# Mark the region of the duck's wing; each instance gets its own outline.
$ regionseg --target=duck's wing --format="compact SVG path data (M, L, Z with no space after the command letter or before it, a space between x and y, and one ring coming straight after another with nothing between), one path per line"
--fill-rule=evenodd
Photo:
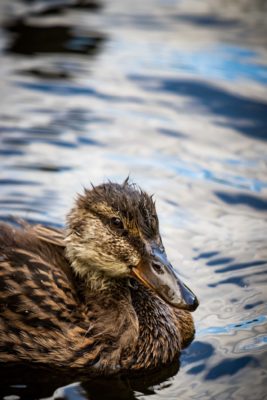
M76 288L73 274L68 261L65 256L64 234L62 230L47 227L40 225L31 226L26 223L20 224L21 228L18 229L4 223L0 223L0 267L5 269L5 280L10 276L10 281L18 279L18 272L22 268L24 275L24 280L21 278L23 285L35 279L35 274L46 274L49 290L57 290L61 289L59 284L54 287L55 279L54 274L58 275L64 283L65 294L71 291L74 297L76 294ZM42 288L43 282L40 275L35 281L35 286ZM22 284L21 293L25 289ZM0 281L0 290L2 285Z
M39 240L43 242L52 244L53 245L61 247L65 247L63 231L59 229L48 227L39 224L31 227L29 229Z
M88 322L84 323L84 317L68 263L64 255L63 236L58 230L37 226L17 229L5 224L0 224L0 362L10 361L14 362L20 360L36 361L40 362L50 360L59 365L72 357L76 337L82 340L88 328Z
M125 363L131 361L131 357L138 335L138 322L133 309L129 312L129 304L123 292L116 293L117 298L122 297L119 309L113 297L107 298L105 294L101 294L97 301L94 293L84 302L79 290L82 283L73 274L68 261L65 257L64 252L63 234L60 230L40 226L26 226L18 230L5 224L0 224L0 362L16 362L27 361L56 366L65 366L73 368L87 368L92 374L111 373L118 371L120 361L122 356ZM116 320L116 329L113 328Z

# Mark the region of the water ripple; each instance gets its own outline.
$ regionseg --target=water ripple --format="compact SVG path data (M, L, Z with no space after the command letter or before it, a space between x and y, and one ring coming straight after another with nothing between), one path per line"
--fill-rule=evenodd
M245 367L251 362L254 366L258 366L258 363L255 357L249 356L244 356L234 359L226 358L226 359L219 363L208 372L205 377L206 380L214 380L226 375L231 375L235 374Z
M251 208L255 209L259 211L266 211L267 209L267 200L256 196L254 195L242 193L229 193L218 191L216 191L215 194L219 199L228 204L233 206L244 205Z
M199 338L200 337L208 335L227 334L231 334L236 331L245 330L250 330L255 326L265 325L267 321L267 316L265 315L260 315L255 318L248 320L241 321L240 323L234 323L228 324L225 326L223 326L209 327L201 330L201 328L197 333Z
M200 104L202 108L205 107L211 113L225 118L224 122L217 122L221 125L227 126L255 139L263 140L267 140L266 128L267 122L267 102L256 100L250 98L229 92L221 87L197 81L182 79L184 80L159 77L146 77L139 75L131 75L129 78L141 85L145 89L149 91L156 92L160 91L164 92L168 92L174 95L184 96L192 100L191 107L197 106L196 101Z
M68 386L78 378L52 371L5 369L1 372L0 397L14 394L23 399L52 398L58 387L62 396L120 400L152 397L156 399L264 399L266 390L266 264L267 122L266 84L267 76L265 6L261 0L232 2L219 0L212 7L210 1L146 0L137 5L129 0L117 0L101 3L96 0L73 1L17 0L13 2L2 0L0 4L1 105L0 220L16 225L16 216L29 222L61 227L75 195L92 182L96 184L108 179L120 181L128 175L150 193L155 193L164 241L169 256L199 296L200 306L194 315L197 326L196 338L181 356L181 369L177 363L152 375L146 373L135 379L85 380L81 378L82 383Z

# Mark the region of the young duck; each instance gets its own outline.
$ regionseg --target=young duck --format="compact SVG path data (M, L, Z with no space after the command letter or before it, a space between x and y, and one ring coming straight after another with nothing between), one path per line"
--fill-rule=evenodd
M18 230L2 222L0 229L0 362L28 362L61 367L81 368L93 375L107 375L157 369L178 359L181 350L194 338L194 326L190 311L194 311L198 305L197 297L180 280L167 258L159 231L158 219L153 198L126 180L123 184L107 183L85 191L77 200L67 219L67 229L63 231L38 225L30 226L24 223Z

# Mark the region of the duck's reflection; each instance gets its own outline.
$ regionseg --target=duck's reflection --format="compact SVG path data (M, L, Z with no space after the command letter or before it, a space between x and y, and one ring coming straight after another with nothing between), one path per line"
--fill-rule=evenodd
M103 378L91 379L84 375L70 373L69 371L57 371L47 368L34 368L25 366L15 367L1 367L0 372L0 398L5 398L5 396L19 396L20 400L57 400L61 399L68 400L127 400L136 399L136 391L145 395L150 395L155 393L155 389L159 385L164 382L164 387L171 385L171 379L179 370L180 363L177 359L173 364L156 372L128 377Z
M164 382L164 387L171 383L171 377L177 373L179 369L179 362L177 362L172 365L160 371L140 376L130 377L111 378L107 379L100 378L92 380L84 379L79 382L57 389L50 399L57 400L61 399L72 400L85 400L89 399L96 400L101 400L105 399L110 400L128 400L137 398L135 394L137 392L141 393L145 395L150 395L155 393L155 387Z

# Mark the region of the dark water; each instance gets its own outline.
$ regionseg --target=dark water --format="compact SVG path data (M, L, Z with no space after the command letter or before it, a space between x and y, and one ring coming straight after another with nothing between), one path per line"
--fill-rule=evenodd
M26 399L192 399L265 399L267 379L266 287L267 257L266 241L267 227L267 44L266 1L232 1L118 0L88 2L56 1L0 1L0 80L1 84L0 115L0 190L0 218L9 221L12 214L31 221L61 226L75 193L91 182L97 184L108 178L119 181L129 175L145 189L156 194L162 234L169 257L184 278L199 296L202 306L194 313L197 329L195 341L181 356L181 366L175 365L155 376L146 376L135 379L90 381L87 376L70 376L64 372L6 368L1 373L0 397L5 400Z

